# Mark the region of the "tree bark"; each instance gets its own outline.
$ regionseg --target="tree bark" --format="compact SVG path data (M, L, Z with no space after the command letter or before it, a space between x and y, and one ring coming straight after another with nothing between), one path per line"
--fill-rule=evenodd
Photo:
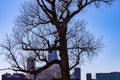
M60 39L60 51L61 65L61 72L62 80L70 80L69 66L68 56L67 45L66 33L67 31L67 26L63 26L65 25L61 26L60 26L58 31Z

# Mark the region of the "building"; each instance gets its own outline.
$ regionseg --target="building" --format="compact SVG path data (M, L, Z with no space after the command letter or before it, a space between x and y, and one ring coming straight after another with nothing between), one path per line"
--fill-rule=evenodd
M52 51L52 52L48 54L48 62L50 62L56 59L58 59L57 50L56 50Z
M29 80L31 79L27 79L27 78L24 74L20 73L13 73L13 75L10 74L10 73L6 73L2 75L2 80Z
M2 80L5 80L12 79L12 75L10 73L6 73L2 75Z
M54 60L58 59L57 50L52 50L48 55L48 62L50 62ZM52 47L54 45L49 46Z
M80 80L81 80L81 69L77 67L77 68L74 69L74 78Z
M71 75L71 80L81 80L81 69L77 67L78 68L75 68L73 73Z
M47 69L38 74L36 78L38 80L51 80L57 78L57 79L61 78L61 72L60 68L58 64L55 64L51 66Z
M36 79L37 80L49 80L55 78L60 78L61 76L61 70L59 65L57 64L55 64L51 66L45 70L40 73L37 74ZM35 69L35 70L39 68L40 67L36 67L35 64L35 59L33 57L29 57L27 60L27 66L28 70L32 70ZM58 59L57 50L56 50L52 51L52 52L48 54L48 62L50 62L54 60ZM29 74L27 74L27 76L28 78L33 80L34 76L35 75Z
M35 64L36 66L35 61L35 57L34 59L31 55L28 59L27 57L27 69L31 71L33 71L35 68ZM34 76L28 73L27 74L27 78L30 79L34 79Z
M91 73L87 73L86 76L86 80L92 80L92 74Z
M35 59L33 57L29 57L28 59L27 57L27 69L30 70L34 70L35 68Z
M96 80L120 80L120 72L112 72L110 73L96 73Z
M86 76L86 80L97 80L92 78L92 74L91 73L87 73Z

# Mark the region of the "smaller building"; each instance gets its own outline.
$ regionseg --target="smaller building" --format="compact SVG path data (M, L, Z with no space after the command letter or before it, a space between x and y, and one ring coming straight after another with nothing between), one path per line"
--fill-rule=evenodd
M120 72L112 72L110 73L96 73L96 80L120 80Z
M31 57L27 58L27 69L33 71L35 68L35 58L34 58L30 56Z
M87 73L86 76L86 80L97 80L92 78L92 74L91 73Z
M73 73L71 75L71 80L81 80L81 69L77 67L78 68L75 68Z
M2 80L9 80L7 79L11 80L12 79L12 75L10 73L6 73L2 75Z
M57 64L55 64L51 66L47 69L38 74L37 73L36 80L48 80L57 79L61 78L61 70L59 65Z
M87 73L86 76L86 80L92 80L92 74L91 73Z
M2 80L29 80L31 79L27 79L25 75L21 73L14 73L12 76L10 73L6 73L2 75Z

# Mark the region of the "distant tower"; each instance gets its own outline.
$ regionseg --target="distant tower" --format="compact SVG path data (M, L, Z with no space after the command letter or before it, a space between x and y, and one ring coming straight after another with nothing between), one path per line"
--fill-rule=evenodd
M91 73L87 73L86 76L86 80L92 80L92 76Z
M27 57L27 69L30 70L34 70L35 68L35 59L33 57L29 57L28 59Z
M53 50L52 52L48 54L48 62L50 62L56 59L58 59L57 50Z
M74 71L74 78L78 80L81 80L81 69L79 68L75 68Z

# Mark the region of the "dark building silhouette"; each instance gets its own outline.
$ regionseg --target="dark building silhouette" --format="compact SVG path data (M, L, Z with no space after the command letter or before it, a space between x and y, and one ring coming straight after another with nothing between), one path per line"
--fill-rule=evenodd
M91 73L87 73L86 76L86 80L92 80L92 74Z
M81 69L77 67L78 68L75 68L73 73L71 75L71 80L81 80Z
M75 68L74 71L74 78L81 80L81 69L79 68Z
M35 68L35 59L33 57L29 57L28 59L27 57L27 69L30 70L34 70Z
M120 72L112 72L110 73L96 73L96 80L120 80Z
M8 80L9 79L10 80L12 77L12 75L8 73L4 73L6 74L2 75L2 80Z
M12 76L10 73L6 73L2 75L2 80L29 80L31 79L27 79L25 75L21 73L14 73Z

